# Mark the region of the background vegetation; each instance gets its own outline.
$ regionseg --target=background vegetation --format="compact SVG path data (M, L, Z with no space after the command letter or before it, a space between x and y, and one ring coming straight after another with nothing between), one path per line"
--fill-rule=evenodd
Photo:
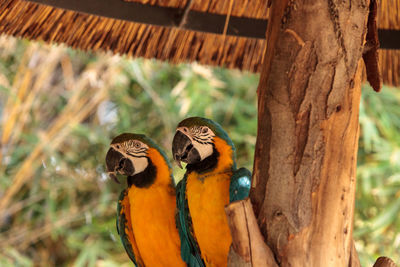
M93 54L69 49L62 46L49 46L0 36L0 202L5 208L0 210L0 266L130 266L129 260L122 248L115 227L116 198L123 187L109 180L104 171L104 156L111 138L122 132L139 132L148 134L160 144L171 158L170 145L176 124L183 118L194 115L209 117L221 123L230 135L237 147L239 165L251 168L256 136L256 99L258 75L202 66L196 64L175 66L154 61L132 60L107 54ZM361 129L355 226L356 244L363 266L371 266L378 255L386 255L400 261L400 148L400 91L392 88L384 88L382 93L376 94L369 88L364 88L360 116ZM175 168L176 180L182 176L182 170Z

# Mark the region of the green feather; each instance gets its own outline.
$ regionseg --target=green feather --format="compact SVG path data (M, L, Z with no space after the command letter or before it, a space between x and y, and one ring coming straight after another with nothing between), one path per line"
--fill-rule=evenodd
M234 171L232 177L231 177L229 193L230 193L230 203L236 201L241 200L247 197L248 197L251 185L251 180L252 176L250 171L245 168L241 168Z
M126 219L125 213L121 212L122 208L123 208L121 203L127 195L128 189L122 191L118 200L117 211L117 217L116 224L118 233L120 236L121 241L129 257L133 262L135 266L139 266L136 260L136 258L133 251L132 245L131 245L126 232L125 231L126 227L125 226L128 222L127 217Z
M177 193L177 203L178 213L176 219L176 223L178 228L181 241L181 255L182 259L186 262L189 267L204 267L205 265L201 257L201 253L196 239L193 232L192 223L192 219L191 219L186 196L186 189L187 175L185 174L184 178L178 183L176 191Z

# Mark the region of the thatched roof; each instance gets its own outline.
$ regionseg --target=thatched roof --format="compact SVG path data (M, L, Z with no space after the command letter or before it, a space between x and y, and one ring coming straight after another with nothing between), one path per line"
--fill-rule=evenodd
M268 17L267 0L258 1L236 0L88 0L34 0L30 2L19 0L2 0L0 4L0 33L55 43L64 43L72 47L85 50L106 50L135 57L155 58L169 61L174 63L196 61L202 64L222 66L255 72L260 71L262 58L266 41L263 39ZM384 84L400 86L400 0L381 0L378 23L381 43L381 47L398 49L380 49L380 66ZM33 2L40 2L69 9L67 10ZM398 31L384 31L389 29ZM88 13L77 12L77 10Z

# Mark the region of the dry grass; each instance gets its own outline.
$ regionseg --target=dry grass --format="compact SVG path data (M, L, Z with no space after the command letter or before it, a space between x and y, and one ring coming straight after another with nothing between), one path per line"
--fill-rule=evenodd
M12 198L32 176L33 166L40 159L43 161L47 160L43 150L56 151L67 137L73 127L80 123L89 116L92 111L103 101L106 99L107 93L106 89L107 85L99 84L93 74L103 76L104 80L112 82L112 78L106 76L114 74L107 72L107 65L111 63L106 61L102 64L98 64L87 69L78 80L74 81L74 85L69 92L71 96L60 115L47 127L41 130L38 137L39 141L32 151L18 170L13 179L11 185L4 194L0 201L0 210L5 210L9 205ZM66 48L59 47L50 51L36 51L35 46L25 53L22 62L30 58L28 64L22 64L11 87L10 96L16 97L9 97L4 110L2 119L3 123L3 130L1 138L1 147L15 147L15 140L19 140L32 112L39 111L38 106L38 94L40 89L47 86L50 89L52 74L61 62L68 61L63 52ZM6 154L13 153L9 149ZM65 81L69 78L64 76Z
M65 153L70 143L71 134L80 125L86 121L91 121L99 105L107 99L110 87L114 86L116 78L121 70L114 57L99 57L96 62L77 65L70 61L77 60L70 56L67 48L61 46L56 47L33 44L27 46L20 58L16 59L19 63L13 79L5 76L0 86L9 89L0 91L1 99L5 99L1 112L0 160L1 164L0 172L5 179L1 188L0 209L0 250L5 258L12 259L7 263L0 260L0 265L9 264L20 264L23 258L19 253L26 251L34 262L40 262L47 266L56 264L58 256L50 253L61 253L66 244L58 245L52 249L40 249L36 245L45 241L53 243L54 233L62 229L72 229L75 225L85 223L88 214L99 213L104 217L113 220L116 212L112 209L106 209L99 198L84 199L88 203L81 204L80 193L72 193L67 191L98 191L99 174L95 169L85 173L83 178L87 184L83 184L81 169L70 170L65 164L52 163L58 155ZM2 57L14 57L16 42L13 38L0 37L0 53ZM71 188L56 187L52 176L70 177ZM57 206L60 199L76 202L56 210L49 210L48 206L42 210L38 210L45 203ZM45 215L41 218L37 218L36 212ZM22 258L14 259L12 255L20 255ZM43 191L46 187L48 191ZM70 194L65 198L65 194Z

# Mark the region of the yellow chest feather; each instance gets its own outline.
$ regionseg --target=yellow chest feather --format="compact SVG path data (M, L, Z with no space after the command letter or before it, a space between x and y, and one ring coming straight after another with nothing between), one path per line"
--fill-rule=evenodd
M169 193L165 188L159 187L144 189L139 189L132 186L128 193L129 201L131 205L130 208L131 219L133 232L141 258L146 266L185 266L180 256L180 241L175 222L175 196Z
M225 213L224 208L229 202L229 189L231 172L226 172L200 179L198 178L198 174L192 173L188 175L186 192L189 208L193 223L193 228L202 256L205 261L207 266L227 266L227 257L232 240Z

